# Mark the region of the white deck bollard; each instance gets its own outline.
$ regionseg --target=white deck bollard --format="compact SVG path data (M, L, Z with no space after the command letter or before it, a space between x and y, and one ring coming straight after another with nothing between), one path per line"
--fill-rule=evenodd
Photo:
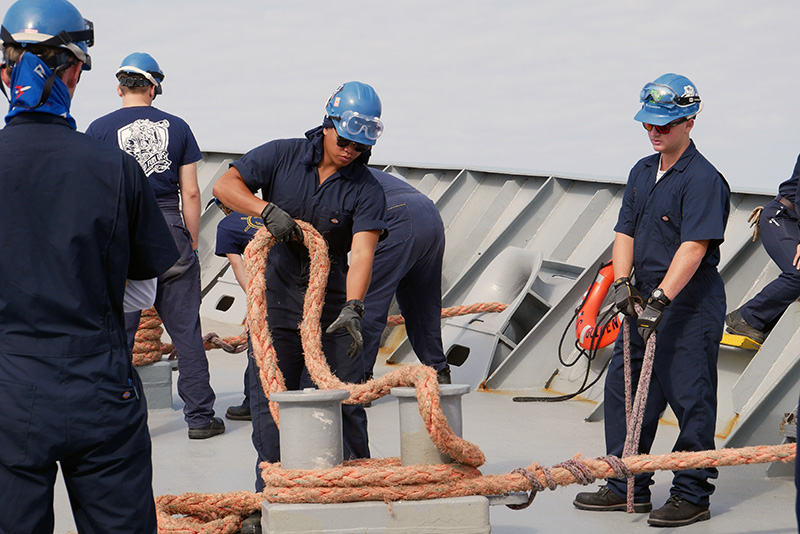
M452 463L452 458L441 452L431 440L420 414L415 387L395 387L390 390L392 395L398 398L401 440L401 465L406 466L411 465ZM461 384L445 384L440 386L441 395L440 401L443 412L448 422L456 435L462 437L462 420L461 397L470 391L469 385Z
M281 464L282 469L320 469L334 467L342 463L343 458L342 418L341 402L349 397L349 392L344 390L320 390L308 388L300 391L286 391L272 394L271 399L279 404Z

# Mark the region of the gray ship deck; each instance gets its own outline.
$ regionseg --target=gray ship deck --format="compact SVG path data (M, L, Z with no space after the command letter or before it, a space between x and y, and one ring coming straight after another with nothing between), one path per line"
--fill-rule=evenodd
M584 422L585 418L594 410L595 402L579 400L556 403L515 403L510 400L515 391L473 392L463 398L464 437L480 446L488 459L481 471L486 474L502 474L534 462L547 466L554 465L580 452L589 457L604 455L603 427L601 422ZM250 422L226 421L226 434L206 440L188 440L182 414L182 403L175 392L173 409L151 411L149 420L154 447L154 488L157 495L191 492L226 492L251 490L253 485L255 454L250 441ZM796 532L793 478L788 476L766 477L766 465L721 468L712 500L712 520L682 528L685 533L774 534ZM496 534L534 534L574 532L616 533L648 528L646 514L592 513L579 511L572 506L573 494L586 489L578 485L540 493L528 510L514 511L498 505L491 508L492 532ZM400 450L397 400L385 396L368 409L371 450L374 457L399 456ZM231 355L217 350L209 352L213 388L217 393L217 412L222 415L226 407L240 402L245 354ZM56 499L56 534L75 531L63 484L59 483ZM675 426L662 423L653 451L657 454L669 452L677 434ZM653 489L654 505L659 506L668 496L671 473L658 473ZM204 320L204 331L216 331L222 336L239 334L239 328ZM392 369L388 365L377 368L379 374Z

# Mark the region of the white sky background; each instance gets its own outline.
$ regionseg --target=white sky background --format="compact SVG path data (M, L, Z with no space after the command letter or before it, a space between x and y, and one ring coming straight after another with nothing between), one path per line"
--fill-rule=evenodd
M632 117L639 108L638 95L643 84L668 71L686 75L695 83L706 104L692 132L698 147L736 189L771 191L790 176L800 148L798 29L800 1L739 2L718 0L655 2L624 0L430 1L338 0L334 1L198 0L72 0L85 17L95 22L96 44L90 51L95 67L81 79L72 109L82 131L91 120L120 106L113 74L124 56L133 51L149 52L165 71L164 93L156 101L156 106L187 119L204 151L244 152L273 138L298 137L321 122L327 97L341 83L356 79L373 85L382 99L386 131L374 150L373 161L507 169L623 179L636 160L653 152L644 130Z

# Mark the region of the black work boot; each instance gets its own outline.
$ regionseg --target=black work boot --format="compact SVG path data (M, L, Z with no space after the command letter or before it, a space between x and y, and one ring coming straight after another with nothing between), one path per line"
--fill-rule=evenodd
M766 334L748 324L741 314L740 310L736 309L725 317L726 331L729 333L746 337L760 345L765 341Z
M586 492L578 493L572 504L578 509L592 511L627 511L626 498L618 495L607 486L601 486L597 492ZM646 513L652 511L652 504L649 502L634 503L634 513Z
M437 380L439 384L451 384L451 374L449 365L446 365L445 367L437 371Z
M225 418L230 420L249 421L252 419L250 410L249 403L244 403L238 406L233 406L229 407L226 411Z
M214 417L205 426L194 428L188 428L188 435L189 439L206 439L221 434L225 432L225 425L222 419L218 417Z
M256 511L246 518L243 522L241 527L240 534L262 534L262 522L261 524L262 516L261 511Z
M672 495L661 508L652 511L648 519L648 524L659 527L674 527L685 526L700 521L708 520L711 516L708 505L697 505L687 501L681 495Z

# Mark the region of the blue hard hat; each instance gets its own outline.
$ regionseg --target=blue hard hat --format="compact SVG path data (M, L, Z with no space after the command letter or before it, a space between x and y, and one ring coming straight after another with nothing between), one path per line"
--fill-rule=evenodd
M640 100L642 107L639 112L635 115L634 119L641 122L661 126L681 118L693 118L702 110L703 104L695 86L687 77L677 74L669 73L661 76L644 86L640 93Z
M94 45L93 24L82 16L75 6L66 0L18 0L9 8L4 17L1 30L3 44L10 44L37 44L67 49L79 60L83 63L83 70L91 70L91 58L88 53L88 48Z
M123 59L115 74L119 78L121 73L129 73L139 74L145 77L148 82L156 87L156 94L162 94L161 82L164 80L165 76L155 59L150 55L146 53L134 52Z
M373 146L382 133L384 128L380 119L382 108L380 99L375 91L370 85L356 81L352 81L339 86L329 98L326 104L326 113L333 121L337 132L340 136L355 142Z

